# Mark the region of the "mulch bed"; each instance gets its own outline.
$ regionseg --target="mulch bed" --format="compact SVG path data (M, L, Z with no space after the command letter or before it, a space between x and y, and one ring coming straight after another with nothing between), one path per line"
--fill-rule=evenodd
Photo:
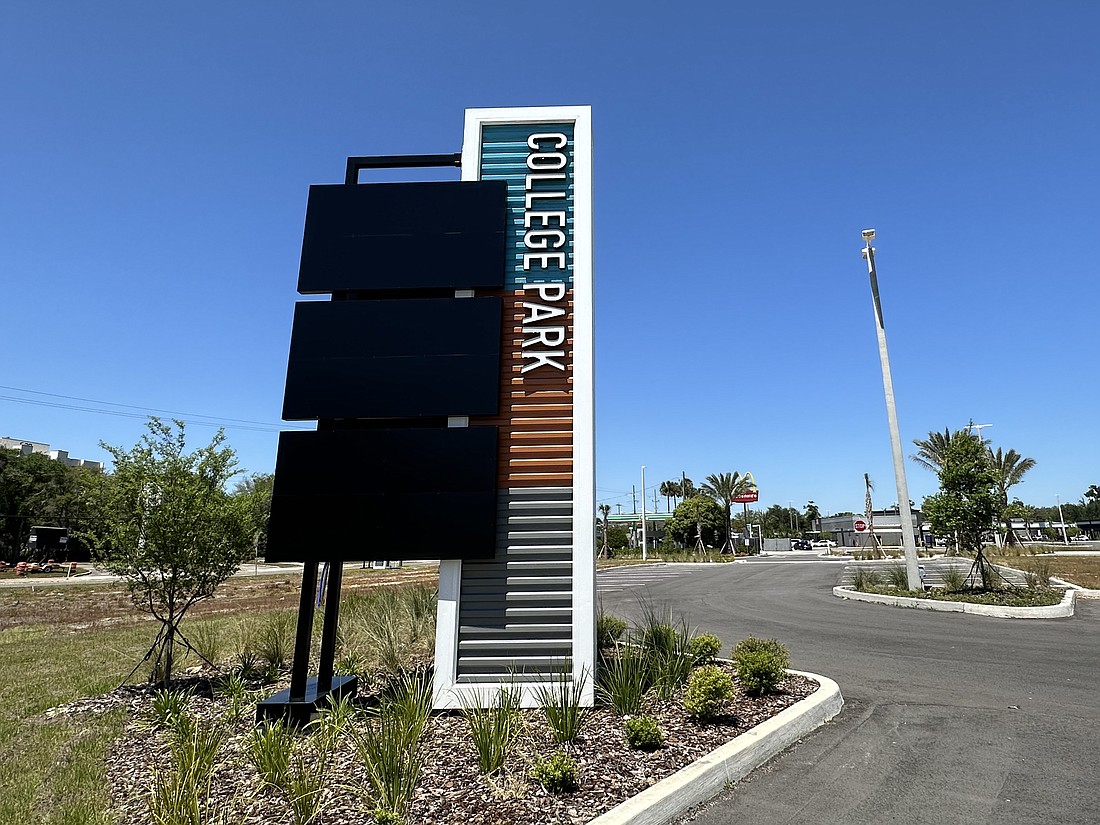
M536 756L549 756L557 749L541 711L524 711L524 727L502 771L491 777L479 776L475 753L464 719L459 713L433 716L423 742L426 762L405 821L411 825L533 825L586 823L814 692L818 684L793 674L781 683L778 693L758 698L747 697L739 688L724 717L703 726L686 717L678 697L670 701L647 700L644 712L655 717L666 736L665 747L649 752L629 749L622 734L623 719L607 709L597 709L589 719L581 736L569 749L578 766L579 789L570 793L550 794L527 775ZM154 775L169 764L165 733L151 730L146 721L152 694L148 688L128 686L105 696L87 699L47 712L47 716L94 713L125 706L131 719L126 734L108 753L108 775L117 821L134 825L151 822L148 799ZM288 807L278 791L263 787L243 748L245 737L252 726L250 714L236 723L213 782L213 796L233 814L226 820L236 824L292 825ZM373 822L369 806L355 790L365 784L363 769L350 743L343 743L332 757L325 808L316 825L356 825ZM226 709L220 699L211 699L208 678L195 674L190 709L195 718L221 717Z

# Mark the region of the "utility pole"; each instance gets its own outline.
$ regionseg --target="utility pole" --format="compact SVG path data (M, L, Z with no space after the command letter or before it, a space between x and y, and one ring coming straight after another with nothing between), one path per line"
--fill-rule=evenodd
M632 485L632 514L637 514L637 504L636 489L635 485Z
M641 472L642 496L642 560L647 561L647 534L646 519L645 496L645 465L641 465Z
M913 522L904 464L888 351L874 258L875 249L870 245L875 236L875 229L864 229L861 234L865 243L862 255L867 262L874 312L885 398L888 419L900 513L899 514L908 585L910 590L922 590L913 529Z

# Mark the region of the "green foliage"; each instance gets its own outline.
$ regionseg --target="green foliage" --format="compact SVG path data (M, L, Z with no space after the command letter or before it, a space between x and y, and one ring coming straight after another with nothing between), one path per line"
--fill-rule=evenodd
M666 534L685 547L695 547L696 541L697 522L701 526L703 543L708 546L717 546L726 533L726 521L722 508L713 498L703 495L698 495L683 500L676 508L671 518L666 521L665 528Z
M944 449L939 470L940 492L923 500L922 512L937 535L958 535L960 548L963 552L979 553L983 545L982 535L989 529L998 507L997 497L994 492L994 474L985 448L978 439L967 435L951 439Z
M705 494L715 499L722 507L722 521L723 549L732 552L732 537L729 529L731 517L732 499L755 488L749 475L743 476L737 472L708 475L702 489Z
M152 700L149 706L148 721L151 726L159 729L170 728L182 717L186 716L188 709L188 703L192 695L191 691L179 689L169 689L165 688L154 691Z
M944 570L942 574L943 586L944 590L950 593L956 593L966 588L968 577L966 572L956 567L952 567Z
M246 506L226 492L225 486L237 472L234 450L224 445L224 435L220 430L207 446L187 453L184 424L177 420L174 427L152 417L147 425L149 432L130 450L101 444L114 458L114 474L96 479L90 490L99 514L94 529L85 534L106 569L124 579L135 604L161 622L154 667L166 684L171 681L174 647L180 622L192 604L211 597L218 585L235 572L251 550Z
M864 591L872 589L876 587L882 582L879 573L875 570L857 566L853 572L853 586L856 591Z
M474 704L463 705L463 710L475 748L480 772L486 776L501 768L512 746L522 720L520 712L520 692L501 687L493 705L484 708Z
M734 687L732 677L716 665L706 665L694 671L688 681L688 685L684 695L683 707L690 716L702 722L709 721L721 715L729 699L733 697Z
M551 728L556 742L565 743L574 741L590 716L592 709L581 704L588 671L584 670L574 681L569 670L564 666L556 673L554 681L548 685L539 685L537 689L540 705Z
M887 583L898 590L908 590L908 577L906 568L902 565L894 563L887 566Z
M702 633L691 638L689 642L689 650L695 664L703 664L708 663L718 656L721 651L722 645L721 640L712 633Z
M264 556L266 552L268 527L274 476L270 473L254 473L239 481L236 486L233 495L242 499L246 505L249 522L248 527L252 542L252 554L257 557Z
M252 730L247 740L247 747L251 760L264 784L275 789L284 787L289 770L293 751L293 736L285 724L280 721L265 720L261 726Z
M615 616L602 614L597 617L596 628L597 644L600 649L610 648L621 639L627 628L627 621Z
M749 695L757 696L773 692L786 676L786 670L790 665L790 656L786 647L774 639L759 639L750 637L741 641L734 647L732 656L739 681Z
M690 649L690 631L682 617L677 619L671 613L661 614L652 604L644 603L642 625L634 643L641 649L647 673L644 683L653 689L658 697L667 700L685 683L695 664L695 659Z
M274 611L263 617L255 642L255 651L264 663L272 668L281 669L288 663L293 645L296 617L292 611Z
M424 584L397 587L379 588L363 593L350 593L342 602L337 638L337 652L359 671L366 670L380 671L390 677L396 677L408 670L414 670L430 659L434 650L436 609L435 589Z
M1052 567L1050 561L1046 559L1034 559L1028 563L1025 572L1025 577L1028 587L1032 589L1049 586L1052 573Z
M95 512L94 504L86 494L87 487L96 474L85 468L76 468L39 453L23 454L18 450L0 449L0 558L13 563L28 557L30 531L31 525L50 525L67 527L78 533L70 533L69 550L76 549L80 542L79 531L86 529Z
M601 700L612 707L617 714L622 716L636 713L640 708L642 700L650 686L650 671L646 655L638 648L632 645L617 645L613 654L601 660L601 666L598 672L596 688Z
M607 543L612 550L621 550L629 547L629 533L626 528L618 525L610 525L607 530Z
M531 777L551 793L564 793L577 789L577 765L575 759L564 751L560 750L545 759L536 757L530 773Z
M640 750L654 750L661 747L665 737L654 717L643 715L629 717L624 723L624 736L630 748Z

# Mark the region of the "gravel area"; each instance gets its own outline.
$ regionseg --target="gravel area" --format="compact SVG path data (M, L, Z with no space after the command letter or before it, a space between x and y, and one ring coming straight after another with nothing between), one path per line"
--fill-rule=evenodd
M678 697L666 702L649 698L643 711L657 719L667 739L663 748L650 752L629 749L622 734L623 719L607 709L594 710L578 740L568 747L578 766L578 790L551 795L527 775L535 757L551 755L557 748L541 711L524 711L522 728L502 771L490 777L480 776L464 717L457 713L433 716L422 743L426 761L405 821L411 825L533 825L585 823L816 691L816 682L794 675L781 683L779 693L759 698L747 697L739 688L724 717L703 726L686 717ZM103 696L79 701L47 712L48 716L98 713L124 706L131 717L125 737L116 742L108 756L108 775L117 821L133 825L151 823L149 796L154 777L169 764L166 734L149 725L150 689L128 686ZM223 818L210 821L272 825L293 825L294 821L282 794L263 786L243 747L251 725L251 704L242 718L233 723L211 787L213 806ZM316 825L357 825L374 821L361 790L365 783L363 769L350 742L342 741L329 760L324 810ZM208 679L193 673L188 682L194 694L188 705L195 718L225 720L227 707L221 699L212 698ZM266 696L279 685L265 689Z

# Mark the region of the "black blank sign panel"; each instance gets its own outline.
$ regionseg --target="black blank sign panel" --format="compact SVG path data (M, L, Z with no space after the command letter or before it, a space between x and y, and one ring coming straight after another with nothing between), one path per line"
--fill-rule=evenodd
M364 290L501 288L504 283L507 184L503 181L473 181L465 182L395 183L356 185L312 185L309 190L298 289L301 294Z
M502 302L499 297L480 298L317 302L299 302L295 309L283 411L284 420L444 417L454 415L496 415L499 408L501 322Z
M266 559L271 562L382 559L485 559L494 557L496 523L497 427L427 428L283 432L279 440Z

